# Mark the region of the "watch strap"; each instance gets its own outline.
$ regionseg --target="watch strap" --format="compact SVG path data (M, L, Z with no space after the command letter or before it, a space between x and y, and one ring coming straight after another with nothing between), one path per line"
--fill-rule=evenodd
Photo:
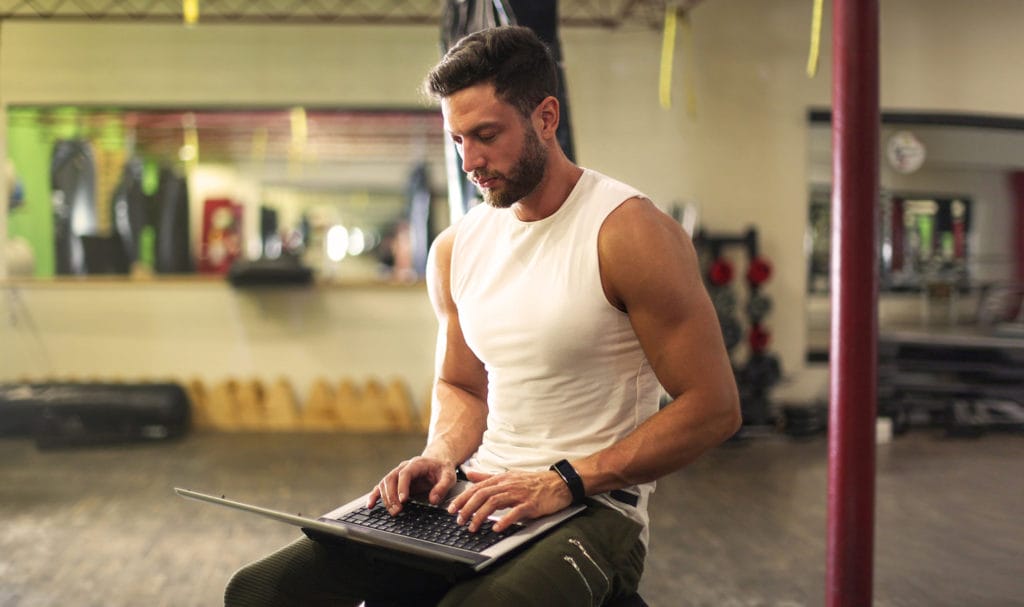
M552 465L550 469L556 472L562 479L568 487L572 496L572 504L575 505L582 503L586 496L586 494L582 479L578 473L568 460L564 459Z

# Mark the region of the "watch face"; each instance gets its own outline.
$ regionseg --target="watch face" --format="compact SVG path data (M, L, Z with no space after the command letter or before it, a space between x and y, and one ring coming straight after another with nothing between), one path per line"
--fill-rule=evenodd
M904 174L912 173L921 167L925 159L926 153L925 146L914 134L908 131L900 131L893 134L888 140L886 146L886 157L893 169Z

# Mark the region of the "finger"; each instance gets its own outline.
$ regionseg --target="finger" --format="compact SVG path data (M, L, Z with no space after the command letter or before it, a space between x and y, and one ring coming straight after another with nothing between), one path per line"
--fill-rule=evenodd
M412 480L415 480L417 469L410 460L406 460L399 463L396 467L385 479L388 499L386 504L390 513L395 514L401 510L402 503L407 500L409 493L409 487Z
M455 514L465 507L466 504L477 492L481 490L484 486L477 484L470 484L464 491L454 498L447 511L451 514Z
M455 484L456 480L456 476L455 471L445 467L442 472L438 480L432 488L428 498L431 504L439 504L449 492Z
M447 511L448 509L449 514L456 514L458 511L469 497L475 490L474 485L467 485L459 494L454 497L448 506Z
M489 474L473 471L465 471L467 478L471 483L460 495L455 498L448 509L449 513L454 514L463 508L468 501L480 490L496 482L497 475Z
M481 527L488 519L500 506L501 496L495 495L485 501L473 514L469 527L469 531L474 533L478 531Z
M381 485L384 505L391 514L396 514L401 508L401 503L398 499L397 480L398 475L397 471L394 471L382 480Z
M371 509L376 503L381 495L380 491L379 486L376 486L369 494L367 499L366 508Z
M493 477L494 475L472 470L464 470L465 473L468 480L474 483L477 483L485 481Z
M408 466L404 464L399 467L395 487L395 497L399 506L407 500L410 493L410 487L413 481L422 473L421 466L411 462Z
M474 521L478 510L489 500L500 491L497 487L476 485L473 493L458 510L458 516L457 520L459 524L463 524Z
M529 509L527 504L521 504L511 509L492 526L494 532L502 532L515 524L526 518L530 518L528 514Z

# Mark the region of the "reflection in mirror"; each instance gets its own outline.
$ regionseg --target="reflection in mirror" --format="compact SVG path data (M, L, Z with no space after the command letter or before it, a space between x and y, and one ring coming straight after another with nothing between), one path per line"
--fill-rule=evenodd
M1011 280L1014 274L1013 233L1016 205L1011 186L1013 175L1024 171L1024 120L1004 119L997 120L968 116L942 116L883 112L881 132L880 200L878 205L880 284L882 291L917 290L930 275L956 280L964 286ZM813 292L827 292L828 245L831 186L831 133L828 111L811 111L809 126L809 221L807 246L810 272L809 289Z
M964 195L880 191L877 217L879 280L879 289L884 292L916 291L930 283L941 282L964 288L970 287L968 236L971 232L971 199ZM831 232L831 191L821 186L812 188L810 197L808 235L809 293L829 293Z
M983 116L919 114L883 112L880 136L879 198L876 209L878 235L879 327L926 323L934 312L926 309L933 292L952 293L968 309L972 298L986 288L1015 281L1017 260L1014 254L1015 231L1024 203L1016 198L1012 184L1024 174L1024 120ZM828 344L828 302L830 255L832 156L830 116L828 110L809 111L808 224L805 246L808 268L808 359L825 360ZM971 322L974 314L945 310L941 316L946 323Z
M115 274L223 274L242 261L287 259L312 269L320 281L380 279L410 281L422 276L428 244L447 224L442 123L438 112L424 110L250 109L240 110L11 107L8 111L8 152L15 183L22 194L8 221L11 238L26 243L30 262L19 265L19 273L37 276Z

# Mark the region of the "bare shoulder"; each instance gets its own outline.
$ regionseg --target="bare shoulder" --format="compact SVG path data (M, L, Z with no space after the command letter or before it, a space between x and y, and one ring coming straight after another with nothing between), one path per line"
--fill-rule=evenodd
M642 245L647 238L666 238L679 244L688 243L689 239L682 227L670 216L647 199L634 197L625 201L610 213L602 226L599 238L602 245L614 247L625 247Z
M700 281L695 252L691 240L679 223L648 200L641 198L631 198L620 205L607 217L599 232L598 243L602 282L609 301L624 311L630 306L630 300L656 289L664 295L669 295L674 289L685 290L695 281Z
M458 222L444 229L434 240L431 245L429 254L437 261L443 259L450 262L451 255L458 227Z
M453 306L451 301L450 284L451 258L458 227L458 222L443 230L435 239L430 247L426 271L426 279L428 294L438 314L443 310Z

